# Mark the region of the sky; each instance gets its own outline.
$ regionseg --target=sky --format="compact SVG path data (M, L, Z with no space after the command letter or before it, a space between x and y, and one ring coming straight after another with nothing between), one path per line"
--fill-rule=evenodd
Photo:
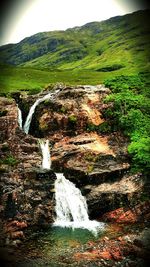
M96 21L101 21L117 15L122 15L133 12L137 10L143 9L147 8L146 1L130 0L10 0L5 0L5 3L1 6L0 23L1 27L0 32L0 45L11 43L16 43L27 37L40 32L58 30L65 30L65 29L83 25L89 22Z

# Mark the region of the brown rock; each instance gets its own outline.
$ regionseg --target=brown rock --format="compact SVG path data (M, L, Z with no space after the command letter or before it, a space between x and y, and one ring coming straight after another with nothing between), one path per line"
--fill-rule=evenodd
M144 220L146 214L149 213L150 203L148 200L147 202L137 205L132 209L129 209L127 210L123 208L120 208L113 211L107 213L103 215L102 220L108 221L112 221L118 223L133 223L138 222Z

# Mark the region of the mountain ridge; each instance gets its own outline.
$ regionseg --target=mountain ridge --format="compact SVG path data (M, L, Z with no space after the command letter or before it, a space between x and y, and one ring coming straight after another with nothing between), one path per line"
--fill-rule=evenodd
M0 62L18 66L21 66L37 68L54 68L63 70L80 68L85 69L93 69L99 71L112 71L118 69L129 67L136 68L141 66L144 60L145 66L149 64L149 60L147 54L149 47L149 36L150 30L147 21L149 18L150 10L144 10L138 11L126 15L113 17L107 20L99 22L90 22L78 27L70 28L64 31L54 31L38 33L29 37L24 38L22 41L16 44L8 44L0 47Z

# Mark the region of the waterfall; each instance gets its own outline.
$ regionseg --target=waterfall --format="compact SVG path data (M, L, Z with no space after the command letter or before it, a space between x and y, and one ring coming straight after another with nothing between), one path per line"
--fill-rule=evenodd
M43 141L45 140L39 140L40 147L42 152L42 168L45 169L50 169L51 167L50 151L49 150L49 140Z
M42 102L48 99L53 99L54 95L55 97L59 91L60 90L56 90L55 93L49 93L43 97L36 100L35 102L31 107L28 114L23 128L25 133L28 134L32 118L32 117L37 106Z
M95 234L97 234L100 230L104 229L104 223L102 223L95 221L91 221L89 218L88 213L88 209L87 205L86 200L82 195L80 191L73 183L66 179L62 173L56 173L57 178L55 182L55 194L56 204L55 208L56 214L56 219L54 223L54 226L68 227L76 228L80 228L87 229Z
M18 123L21 130L22 128L22 113L19 107L18 108Z

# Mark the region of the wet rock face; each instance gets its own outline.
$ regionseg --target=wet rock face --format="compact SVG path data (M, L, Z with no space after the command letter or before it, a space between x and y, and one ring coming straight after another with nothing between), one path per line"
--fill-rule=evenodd
M0 106L1 110L0 115L0 121L1 129L0 142L3 143L12 136L15 135L15 130L18 124L17 123L17 107L15 101L5 98L0 97Z
M103 109L103 105L101 100L109 93L109 89L105 88L102 86L78 86L76 87L66 87L61 90L57 98L52 101L51 100L47 100L39 105L35 112L31 125L30 132L33 135L37 137L39 136L42 137L51 136L59 131L58 130L63 132L63 135L73 136L80 133L85 132L89 124L100 125L103 121L101 111ZM24 110L26 100L22 100L23 105L22 107ZM28 101L30 103L30 97Z
M14 100L9 100L2 98L0 100L1 110L6 110L7 112L2 112L0 119L2 127L0 129L1 142L0 143L0 153L1 157L0 176L1 181L0 188L0 222L1 240L2 244L18 244L27 237L25 233L28 228L35 226L39 227L49 225L53 222L55 201L54 198L54 184L56 177L53 171L47 171L41 170L41 164L42 158L37 139L24 133L19 129L17 119L18 115L17 106Z
M106 211L110 211L120 207L131 207L139 203L142 195L143 189L144 184L143 183L140 175L132 175L126 174L120 179L113 181L109 181L102 183L101 184L97 186L89 185L84 186L85 194L86 194L89 211L91 216L98 216L98 213L101 214L105 213Z
M31 168L19 173L13 177L14 173L10 173L6 178L5 176L1 177L1 211L0 211L2 222L1 220L2 225L4 223L6 229L5 231L5 235L10 242L15 239L21 239L25 238L24 234L24 230L25 229L21 230L21 235L19 235L20 229L20 224L24 223L25 227L24 228L34 226L44 226L49 225L53 222L54 218L54 208L55 204L54 197L54 184L56 177L53 171L43 171L39 169L35 169ZM17 226L13 227L16 221L18 222ZM10 223L11 225L10 230L9 227Z

